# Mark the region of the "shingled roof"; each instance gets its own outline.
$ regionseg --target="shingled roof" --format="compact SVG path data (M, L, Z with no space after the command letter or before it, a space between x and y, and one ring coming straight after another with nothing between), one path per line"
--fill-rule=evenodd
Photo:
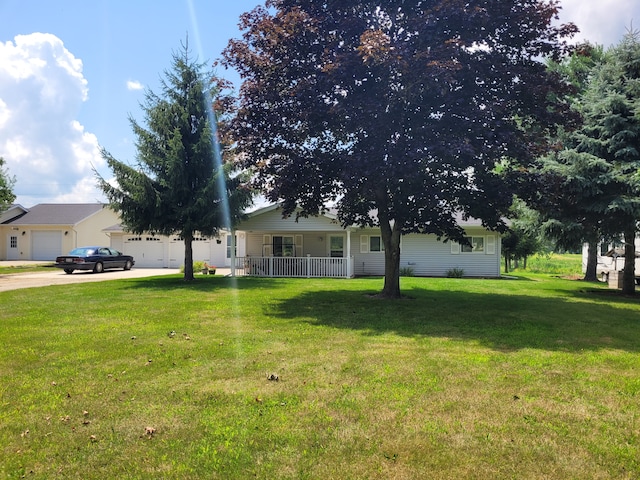
M31 208L23 215L17 218L10 220L4 223L18 226L27 225L75 225L102 210L106 206L101 203L84 203L82 204L38 204Z

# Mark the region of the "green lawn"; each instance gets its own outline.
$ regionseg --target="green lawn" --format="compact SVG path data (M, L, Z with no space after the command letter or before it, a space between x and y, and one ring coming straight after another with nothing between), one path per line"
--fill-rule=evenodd
M227 278L200 276L191 285L174 276L48 287L0 293L2 325L0 332L0 477L5 478L43 478L398 479L531 479L550 478L599 479L640 477L640 301L608 290L606 286L529 273L513 280L401 278L404 300L384 301L370 296L382 288L381 278L345 280Z
M14 274L23 273L34 273L38 272L51 271L55 269L53 263L44 263L40 264L14 265L4 266L0 266L0 275Z

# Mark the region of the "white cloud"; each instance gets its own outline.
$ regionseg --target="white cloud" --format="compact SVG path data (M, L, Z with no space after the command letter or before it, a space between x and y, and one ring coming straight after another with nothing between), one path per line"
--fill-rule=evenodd
M577 39L581 41L585 40L608 47L617 44L634 22L634 28L640 27L640 2L636 0L561 0L560 4L562 8L560 12L560 19L563 23L572 22L576 24L580 30Z
M82 71L82 62L66 49L60 39L51 34L36 33L16 36L13 42L0 43L0 126L2 130L0 137L0 155L5 159L9 173L17 179L13 191L18 195L17 202L28 207L37 203L66 201L91 202L104 198L96 188L92 167L101 167L104 163L99 153L98 141L95 135L84 131L84 127L76 119L82 103L88 99L88 87Z
M138 81L128 80L126 86L127 84L127 89L131 91L143 90L144 88L143 84Z

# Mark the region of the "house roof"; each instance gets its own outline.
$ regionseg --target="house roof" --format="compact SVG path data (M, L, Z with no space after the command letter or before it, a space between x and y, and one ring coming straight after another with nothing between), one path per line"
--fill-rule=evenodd
M482 227L482 220L472 217L464 218L461 212L457 212L455 216L457 223L462 227ZM280 203L275 203L257 209L247 214L249 219L275 210L281 208ZM330 207L324 213L319 215L330 219L336 222L338 216L337 209ZM377 210L373 209L368 213L372 218L377 219Z
M102 210L106 206L101 203L84 203L82 204L39 204L29 209L22 215L4 222L4 224L18 225L75 225Z
M0 212L0 224L9 223L9 221L13 220L20 216L25 214L29 210L18 204L12 204L4 211Z

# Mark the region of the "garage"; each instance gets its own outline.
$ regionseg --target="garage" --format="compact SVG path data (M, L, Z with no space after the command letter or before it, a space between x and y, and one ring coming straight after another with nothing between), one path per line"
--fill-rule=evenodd
M146 268L181 268L184 264L185 248L183 239L177 236L171 237L160 235L135 235L112 233L110 246L134 257L135 267ZM219 266L224 264L225 249L222 243L218 244L215 240L203 237L195 237L192 245L194 261L203 261L213 265L217 261Z
M62 249L62 231L32 231L31 235L32 241L32 259L42 261L55 261L56 257L63 254Z
M165 268L164 240L160 237L154 236L143 236L125 236L124 241L123 250L125 253L134 257L135 267L152 268Z

